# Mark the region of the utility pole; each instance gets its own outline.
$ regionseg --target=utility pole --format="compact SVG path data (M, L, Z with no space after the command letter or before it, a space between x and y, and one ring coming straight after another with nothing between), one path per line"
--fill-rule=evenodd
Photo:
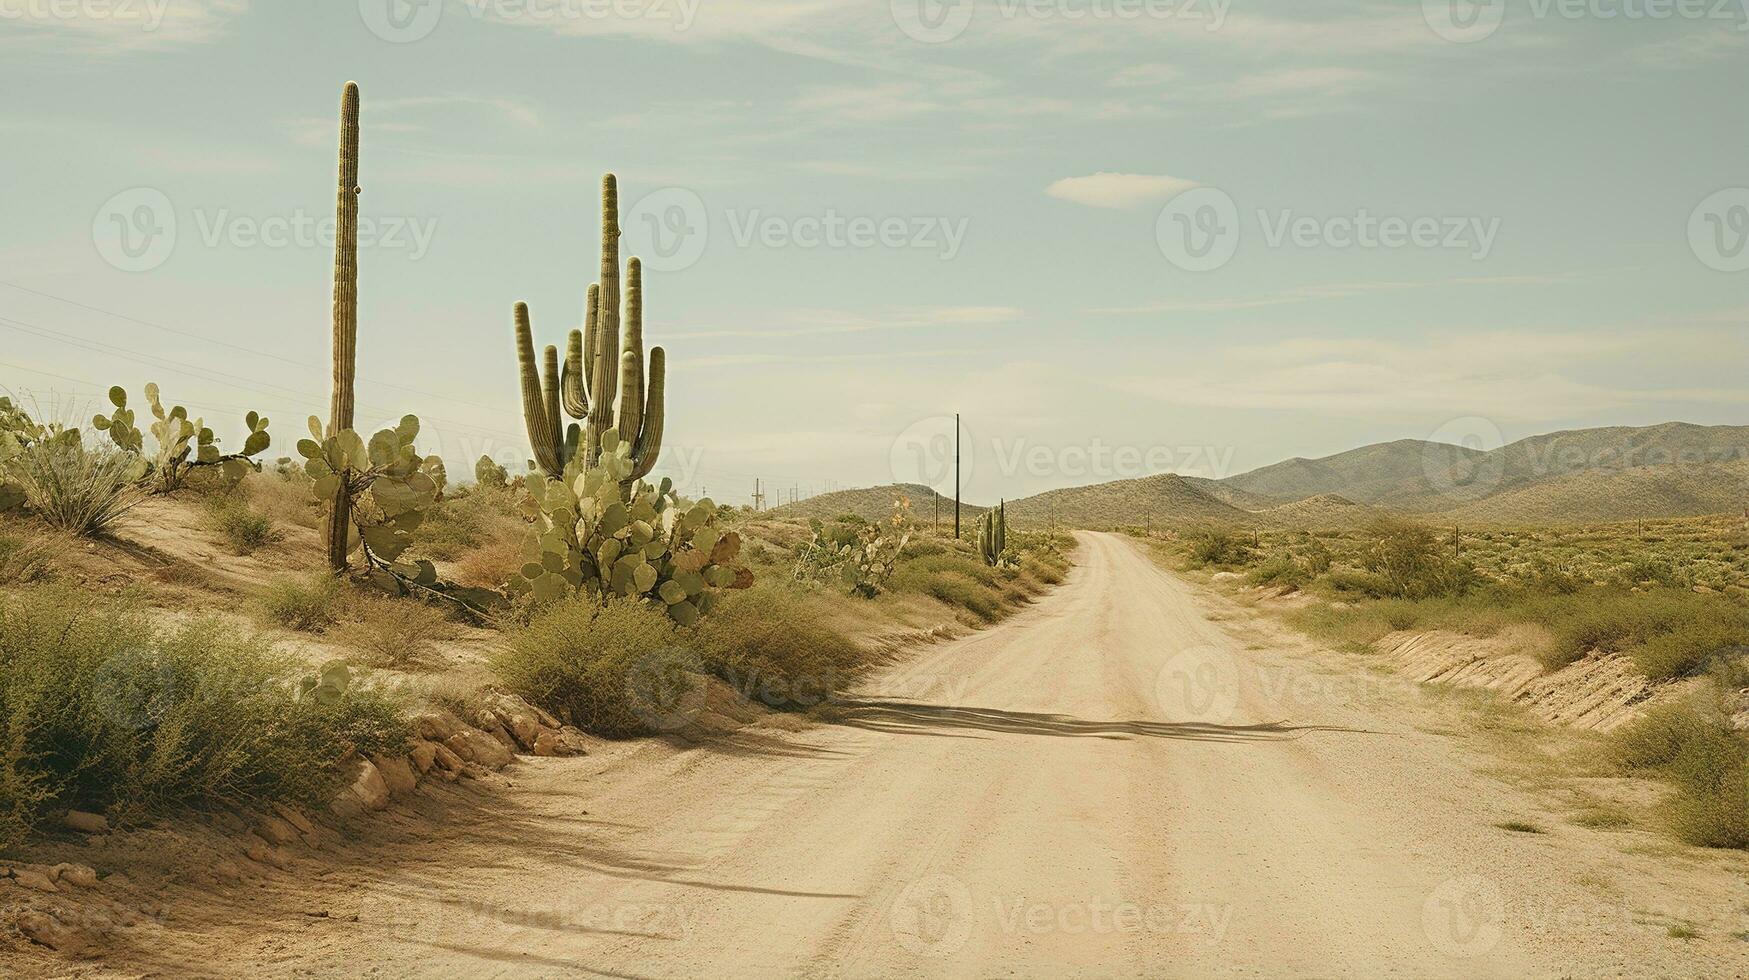
M753 494L753 505L755 512L764 511L765 494L762 491L762 485L760 480L756 477L756 483L755 490Z
M957 541L961 535L961 482L960 459L961 448L960 443L961 426L960 421L960 414L956 412L955 453L955 536Z

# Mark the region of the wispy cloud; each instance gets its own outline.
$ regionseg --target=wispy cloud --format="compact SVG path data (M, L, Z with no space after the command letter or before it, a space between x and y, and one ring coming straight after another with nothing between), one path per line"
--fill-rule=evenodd
M1088 176L1063 178L1046 187L1046 195L1091 207L1117 209L1164 201L1186 190L1198 186L1196 182L1163 174L1154 175L1107 172L1102 171Z
M1204 300L1170 300L1132 306L1095 308L1088 313L1102 315L1138 315L1192 312L1231 312L1327 300L1337 300L1389 292L1435 288L1445 286L1495 286L1552 285L1581 281L1587 277L1578 273L1451 277L1421 281L1378 280L1319 284L1293 288L1270 294L1237 298Z
M131 2L81 3L17 2L0 7L0 21L5 24L5 34L0 36L0 45L13 47L43 45L60 46L85 55L103 55L210 42L223 36L231 20L249 10L249 0L135 0Z

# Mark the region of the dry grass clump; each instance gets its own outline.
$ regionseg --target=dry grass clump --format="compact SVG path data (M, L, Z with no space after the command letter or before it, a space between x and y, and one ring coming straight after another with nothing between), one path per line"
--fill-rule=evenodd
M145 499L147 495L136 483L141 467L136 455L108 447L85 447L74 430L34 440L5 462L5 479L21 490L27 510L41 521L76 535L94 537L107 533L126 513Z
M664 613L645 602L619 598L600 605L584 598L551 606L510 637L506 648L493 659L493 667L508 689L570 723L604 737L625 738L660 731L663 711L672 706L668 701L684 698L697 681L688 676L692 662L679 642L676 628ZM666 695L655 701L646 700L655 694Z
M313 529L320 527L324 518L323 505L314 498L311 481L299 470L290 469L266 468L262 473L245 479L241 487L254 510L276 525L298 526Z
M1654 774L1676 784L1678 791L1666 805L1666 815L1675 834L1685 842L1705 847L1749 848L1749 739L1732 730L1722 715L1692 701L1657 707L1616 735L1613 744L1616 760L1624 771Z
M255 510L246 497L232 494L210 496L206 502L208 526L223 537L236 554L247 555L279 539L272 518Z
M52 572L52 558L55 551L55 541L41 529L27 524L8 522L0 525L0 586L23 585L48 579Z
M276 578L261 593L257 601L264 618L277 625L304 632L322 633L360 653L369 666L403 669L416 666L430 659L435 644L454 635L455 625L442 608L416 598L371 594L332 574L317 574Z
M851 639L825 625L824 611L811 599L779 584L767 583L746 591L729 593L713 612L695 627L682 631L682 640L699 652L704 667L750 700L775 709L807 709L831 699L861 675L866 666L865 656Z
M69 808L105 813L123 821L186 807L234 808L278 800L323 806L350 774L346 759L403 747L407 735L396 704L382 693L357 683L332 702L297 696L303 667L278 657L269 644L214 620L166 630L155 627L143 610L123 602L55 587L38 587L0 596L0 851L15 845L50 814Z

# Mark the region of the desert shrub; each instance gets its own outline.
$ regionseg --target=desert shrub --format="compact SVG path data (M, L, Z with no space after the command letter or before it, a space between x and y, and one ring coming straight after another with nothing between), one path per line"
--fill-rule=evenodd
M1371 532L1372 539L1362 557L1362 568L1382 578L1388 595L1412 599L1462 594L1476 583L1475 570L1464 561L1449 556L1433 530L1426 526L1402 523L1376 525Z
M53 550L49 541L39 534L20 529L16 532L0 531L0 585L15 585L31 583L48 578Z
M344 613L349 599L346 583L332 574L316 573L302 576L286 576L275 579L264 588L258 600L263 612L270 621L294 630L321 631L337 623Z
M1691 702L1657 707L1616 735L1613 744L1618 763L1626 770L1656 774L1676 784L1678 791L1666 805L1666 814L1675 834L1686 842L1700 846L1749 848L1749 741L1733 731L1722 717Z
M1666 679L1699 670L1718 652L1749 641L1749 612L1732 600L1675 589L1657 589L1641 592L1612 589L1594 589L1540 605L1536 611L1555 628L1556 640L1548 659L1550 667L1564 666L1592 651L1613 652L1633 651L1637 666L1653 679Z
M1309 540L1301 555L1306 572L1314 578L1324 575L1329 572L1334 562L1334 555L1328 545L1321 539L1314 537Z
M1195 567L1228 566L1240 566L1248 564L1253 560L1254 554L1251 544L1236 533L1225 529L1207 529L1195 534L1191 539L1190 552L1191 563Z
M1053 561L1035 554L1025 554L1022 559L1022 570L1040 583L1046 585L1060 584L1065 578L1067 561Z
M42 521L76 535L97 536L106 533L132 508L145 499L146 493L136 483L144 468L136 454L105 447L85 447L74 430L33 440L4 461L4 477L22 492L25 507Z
M392 598L386 596L356 596L346 603L331 633L336 639L360 653L368 665L379 667L405 668L417 665L429 658L436 643L453 635L455 628L443 609L415 598Z
M641 702L643 680L658 674L657 682L673 685L692 683L684 674L688 662L675 626L666 615L644 601L618 598L599 604L592 600L577 600L551 605L509 637L506 648L493 658L493 667L509 690L583 728L608 738L628 737L651 732L647 706Z
M324 519L323 506L311 491L311 482L301 468L284 470L270 469L255 477L245 480L240 488L250 501L252 508L266 516L275 524L317 528Z
M452 565L452 578L458 584L471 587L502 590L520 571L526 563L522 541L511 539L488 541L460 556Z
M269 645L226 624L206 620L165 632L153 626L143 609L56 588L40 588L0 597L0 850L15 845L51 811L68 808L105 812L121 821L184 807L238 807L278 800L323 806L350 776L346 759L405 746L406 733L395 704L381 692L356 684L331 701L297 696L303 666L277 657Z
M1312 576L1290 556L1285 554L1278 554L1252 569L1248 574L1247 579L1250 584L1262 586L1283 586L1293 589L1301 588L1310 581Z
M232 549L239 554L249 554L276 538L273 522L270 518L255 511L243 497L227 494L210 497L207 503L207 518L209 526L223 536Z
M751 700L778 709L809 708L834 696L861 672L864 659L858 647L848 637L826 625L817 606L793 592L768 584L728 596L710 618L684 633L685 640L700 653L705 668Z
M528 523L518 514L516 492L507 487L476 486L460 489L448 495L426 513L425 518L413 532L414 546L421 555L439 561L457 561L475 550L508 542L519 547L527 532Z
M1574 572L1571 567L1554 562L1545 557L1540 556L1531 562L1523 578L1523 583L1530 591L1550 595L1572 595L1584 589L1589 583Z

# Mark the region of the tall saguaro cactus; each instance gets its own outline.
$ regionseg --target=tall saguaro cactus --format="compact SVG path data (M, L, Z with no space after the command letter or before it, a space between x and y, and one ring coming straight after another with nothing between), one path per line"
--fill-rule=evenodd
M643 302L640 260L631 257L625 269L623 332L617 179L607 173L602 184L602 232L599 280L588 288L584 329L570 331L562 369L557 347L547 346L538 359L527 304L516 303L514 317L524 414L536 467L554 479L561 478L572 461L591 467L601 459L606 434L613 432L619 443L631 448L633 469L626 483L642 479L652 471L659 457L665 418L665 351L660 346L650 349L647 365L643 345ZM577 421L566 426L562 414Z
M332 437L354 426L354 400L356 369L358 212L359 204L360 94L357 84L349 81L344 89L341 110L332 329L333 384L328 434ZM349 491L342 480L328 516L327 537L329 563L334 570L343 572L347 568L350 503Z

